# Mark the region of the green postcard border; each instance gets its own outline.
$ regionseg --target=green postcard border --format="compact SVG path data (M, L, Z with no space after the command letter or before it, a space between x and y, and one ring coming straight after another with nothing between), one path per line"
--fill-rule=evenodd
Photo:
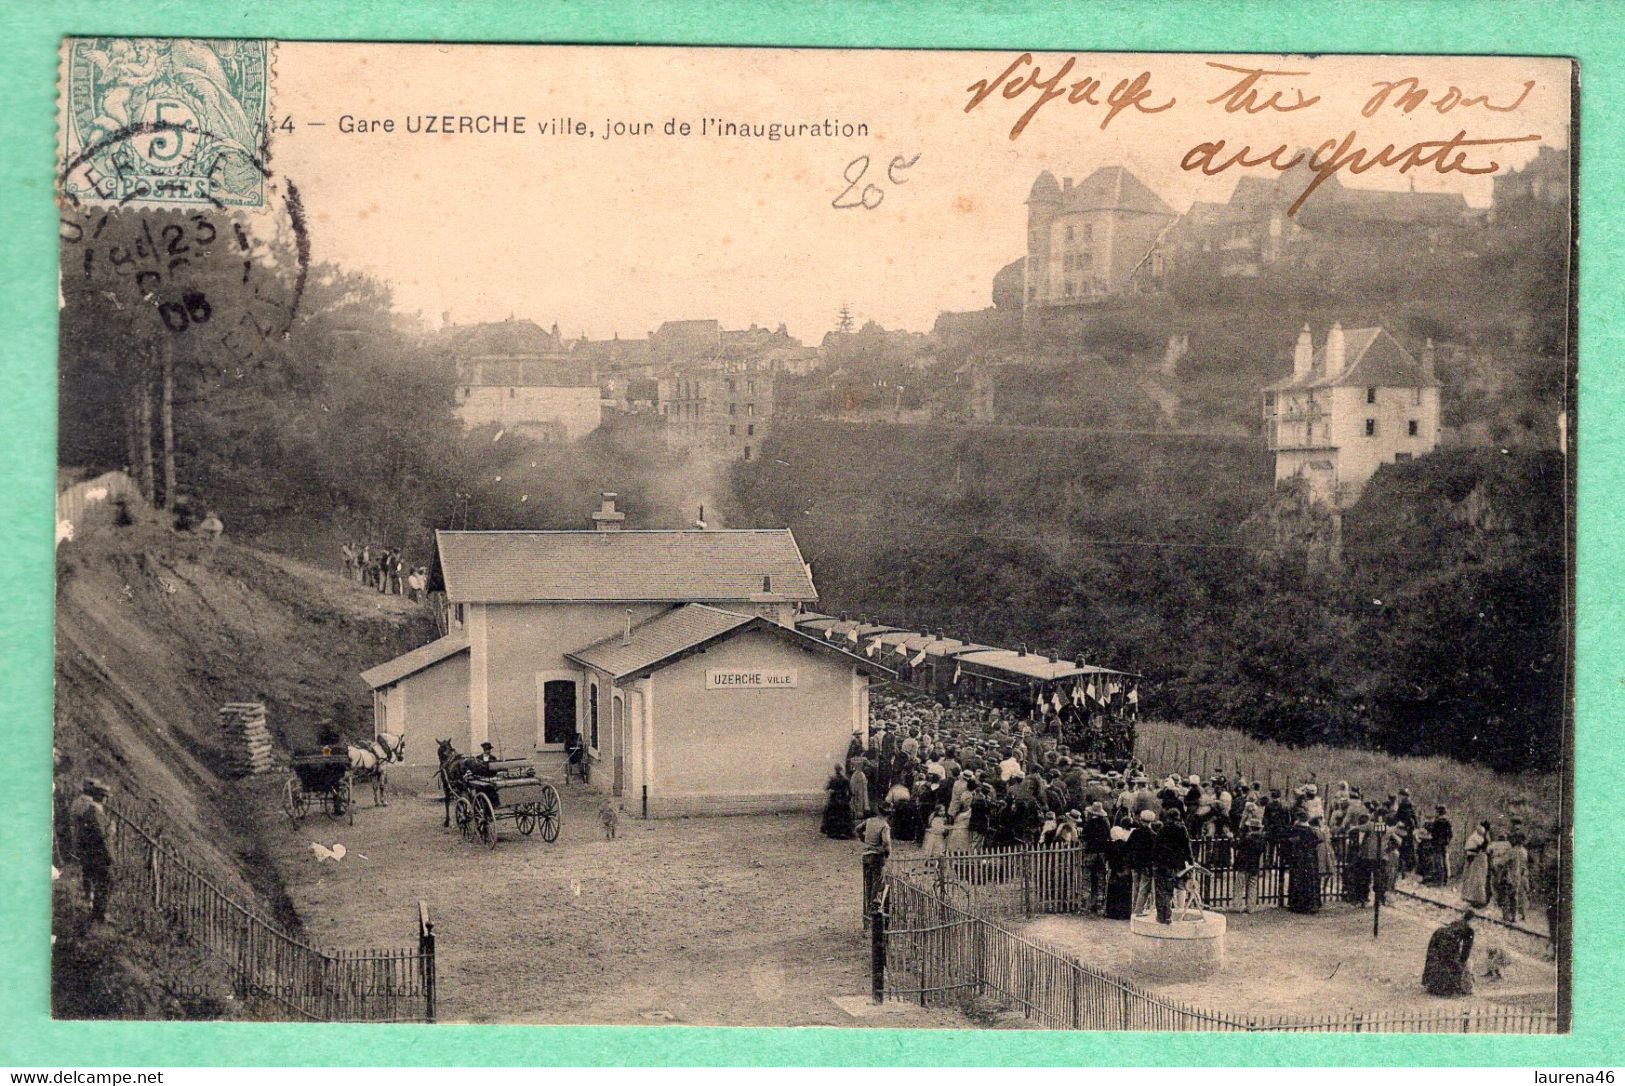
M0 798L0 967L0 1064L41 1066L239 1064L855 1064L1111 1064L1576 1065L1617 1063L1622 1049L1616 966L1625 926L1625 881L1609 841L1625 828L1615 782L1625 776L1625 745L1610 741L1610 724L1625 714L1625 681L1611 651L1625 635L1620 548L1625 525L1609 498L1625 490L1625 387L1612 361L1620 345L1625 222L1609 214L1621 196L1619 123L1606 109L1625 98L1625 4L1560 0L1173 0L979 3L702 0L425 4L420 0L360 0L243 5L204 0L62 0L49 4L6 2L6 64L0 67L0 194L0 278L9 318L0 405L0 576L7 613L0 625L0 709L8 768ZM470 1026L321 1026L196 1023L52 1022L48 1016L48 829L52 662L56 213L52 202L56 49L67 33L237 37L1201 51L1542 54L1578 57L1582 81L1580 383L1585 410L1579 434L1576 882L1572 1034L1563 1037L1171 1034L871 1030Z

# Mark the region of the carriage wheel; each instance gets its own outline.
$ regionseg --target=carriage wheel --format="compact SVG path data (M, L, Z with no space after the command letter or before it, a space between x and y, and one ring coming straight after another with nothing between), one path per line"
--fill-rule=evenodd
M455 800L454 811L455 822L459 835L466 841L473 837L475 813L472 805L466 797L460 796Z
M475 824L481 841L489 848L494 848L497 840L496 814L490 798L482 793L475 798Z
M562 805L558 792L550 783L543 786L542 801L534 805L541 832L542 839L550 843L557 839L562 825Z
M290 777L285 782L283 792L283 808L286 815L293 823L298 824L303 820L308 810L308 799L303 790L299 781L296 777Z
M537 825L539 808L539 804L526 804L519 808L515 817L516 825L521 834L528 836L533 833Z

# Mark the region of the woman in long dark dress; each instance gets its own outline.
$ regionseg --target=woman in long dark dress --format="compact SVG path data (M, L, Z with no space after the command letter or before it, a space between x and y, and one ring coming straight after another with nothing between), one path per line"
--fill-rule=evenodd
M837 839L851 839L854 832L851 810L852 790L843 766L837 765L826 786L829 796L824 813L821 829L826 836Z
M1130 828L1128 815L1120 817L1118 826L1114 827L1105 853L1109 871L1105 904L1105 915L1107 919L1128 921L1132 914L1132 873L1128 862L1127 843Z
M1321 875L1319 859L1320 837L1301 814L1299 820L1294 824L1287 838L1289 872L1288 909L1300 913L1315 913L1321 908Z

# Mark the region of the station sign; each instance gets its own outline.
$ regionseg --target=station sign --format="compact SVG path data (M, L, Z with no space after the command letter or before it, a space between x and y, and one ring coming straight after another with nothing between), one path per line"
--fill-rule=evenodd
M765 670L758 669L708 669L705 674L705 688L710 691L759 691L795 688L797 684L797 671L793 669Z

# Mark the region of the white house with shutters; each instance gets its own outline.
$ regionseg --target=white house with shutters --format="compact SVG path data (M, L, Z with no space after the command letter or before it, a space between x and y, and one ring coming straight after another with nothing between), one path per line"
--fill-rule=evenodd
M1263 389L1263 419L1269 448L1274 452L1276 483L1299 477L1306 481L1311 497L1341 511L1357 501L1361 489L1382 464L1410 460L1437 449L1440 438L1440 383L1435 375L1433 345L1429 339L1419 361L1382 327L1348 329L1335 322L1318 348L1307 324L1301 331L1295 348L1292 374Z

